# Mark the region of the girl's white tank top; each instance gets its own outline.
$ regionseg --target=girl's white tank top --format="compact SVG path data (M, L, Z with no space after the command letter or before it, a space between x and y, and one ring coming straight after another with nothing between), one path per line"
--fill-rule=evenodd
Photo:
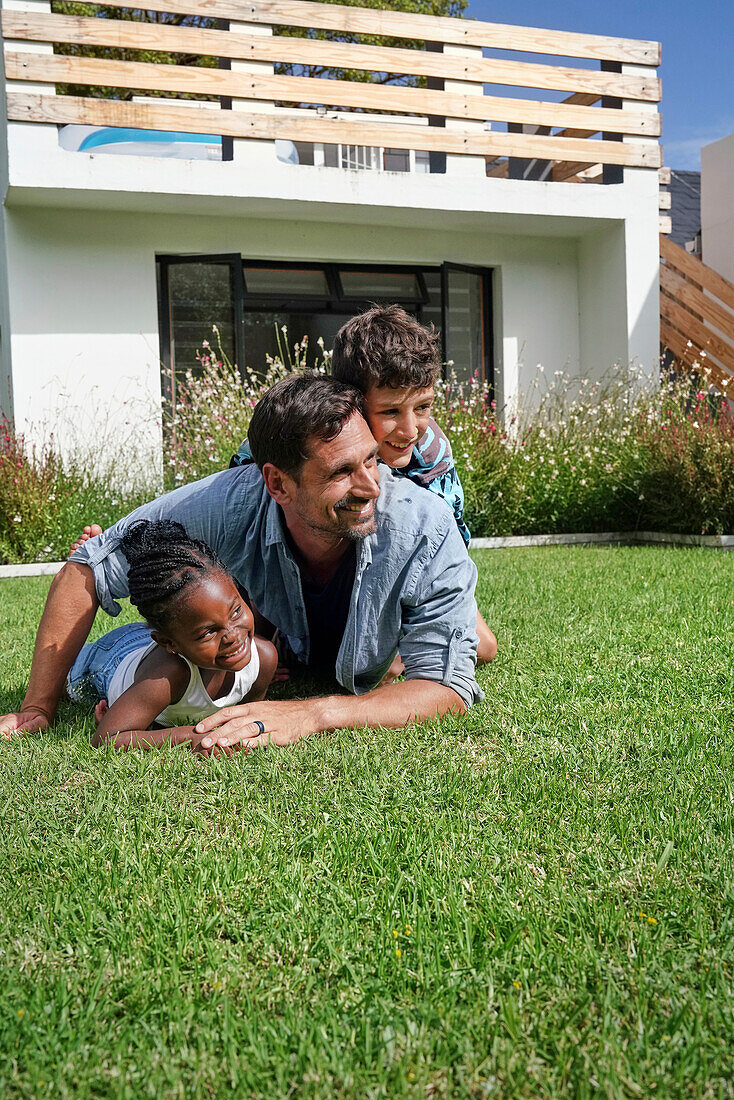
M260 667L258 649L253 637L251 645L251 659L243 669L234 673L234 682L229 694L212 700L203 684L200 669L182 656L190 671L189 683L181 699L165 708L153 721L168 728L177 725L194 725L205 717L228 706L237 704L248 694L258 676ZM126 655L117 667L110 682L108 704L112 705L133 683L137 669L143 659L156 647L157 643L152 642Z

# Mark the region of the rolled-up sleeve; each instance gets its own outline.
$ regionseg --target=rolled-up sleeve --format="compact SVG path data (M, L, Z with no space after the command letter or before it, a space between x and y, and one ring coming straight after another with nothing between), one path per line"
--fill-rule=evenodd
M96 592L101 607L108 615L115 616L120 613L121 608L117 600L129 594L127 579L128 564L118 545L128 520L123 520L100 535L87 541L70 556L70 561L86 565L93 570Z
M475 599L476 567L468 555L463 541L455 523L451 522L449 528L419 556L403 600L402 631L399 649L405 668L406 679L434 680L452 688L469 707L484 696L475 680L477 641L476 629L477 611Z
M191 536L204 541L223 557L229 530L235 521L237 510L232 504L233 492L236 488L238 471L224 471L192 484L180 488L138 508L98 536L87 541L71 556L70 560L89 566L94 574L97 595L101 608L111 616L117 616L121 609L118 600L129 595L128 580L128 563L120 548L121 538L134 521L169 519L180 522Z

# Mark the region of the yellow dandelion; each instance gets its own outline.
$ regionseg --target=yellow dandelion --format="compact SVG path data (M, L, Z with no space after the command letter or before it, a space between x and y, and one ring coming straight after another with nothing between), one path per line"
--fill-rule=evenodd
M401 959L402 953L400 949L401 948L396 948L396 957Z
M521 987L521 982L516 980L514 980L512 984L516 989L520 989Z
M17 1016L19 1019L22 1018L25 1013L26 1010L20 1008L17 1012Z
M656 925L658 923L657 919L651 916L647 916L647 922L652 925Z
M398 937L399 933L397 932L399 931L394 929L392 932L393 937Z
M412 928L410 925L406 925L405 928L405 935L408 936L412 933Z
M638 914L639 918L644 919L646 918L647 914L644 912L640 911Z

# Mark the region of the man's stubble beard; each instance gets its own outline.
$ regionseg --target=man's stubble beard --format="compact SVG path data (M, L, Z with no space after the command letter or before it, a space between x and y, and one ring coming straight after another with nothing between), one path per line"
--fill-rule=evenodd
M313 531L336 539L343 538L353 542L361 541L376 531L376 516L374 506L371 516L360 524L355 526L346 521L330 525L314 522L309 516L301 515L301 521ZM343 509L343 505L355 503L347 498L334 504L334 509L337 517Z

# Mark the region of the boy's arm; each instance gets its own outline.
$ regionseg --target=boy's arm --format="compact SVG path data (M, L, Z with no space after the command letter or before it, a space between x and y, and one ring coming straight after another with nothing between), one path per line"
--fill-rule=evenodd
M184 662L162 651L154 650L140 665L135 681L104 714L92 739L92 746L97 747L112 739L116 747L125 748L137 747L150 748L165 744L178 744L191 739L192 727L149 730L149 726L166 707L181 699L189 683L190 673Z

